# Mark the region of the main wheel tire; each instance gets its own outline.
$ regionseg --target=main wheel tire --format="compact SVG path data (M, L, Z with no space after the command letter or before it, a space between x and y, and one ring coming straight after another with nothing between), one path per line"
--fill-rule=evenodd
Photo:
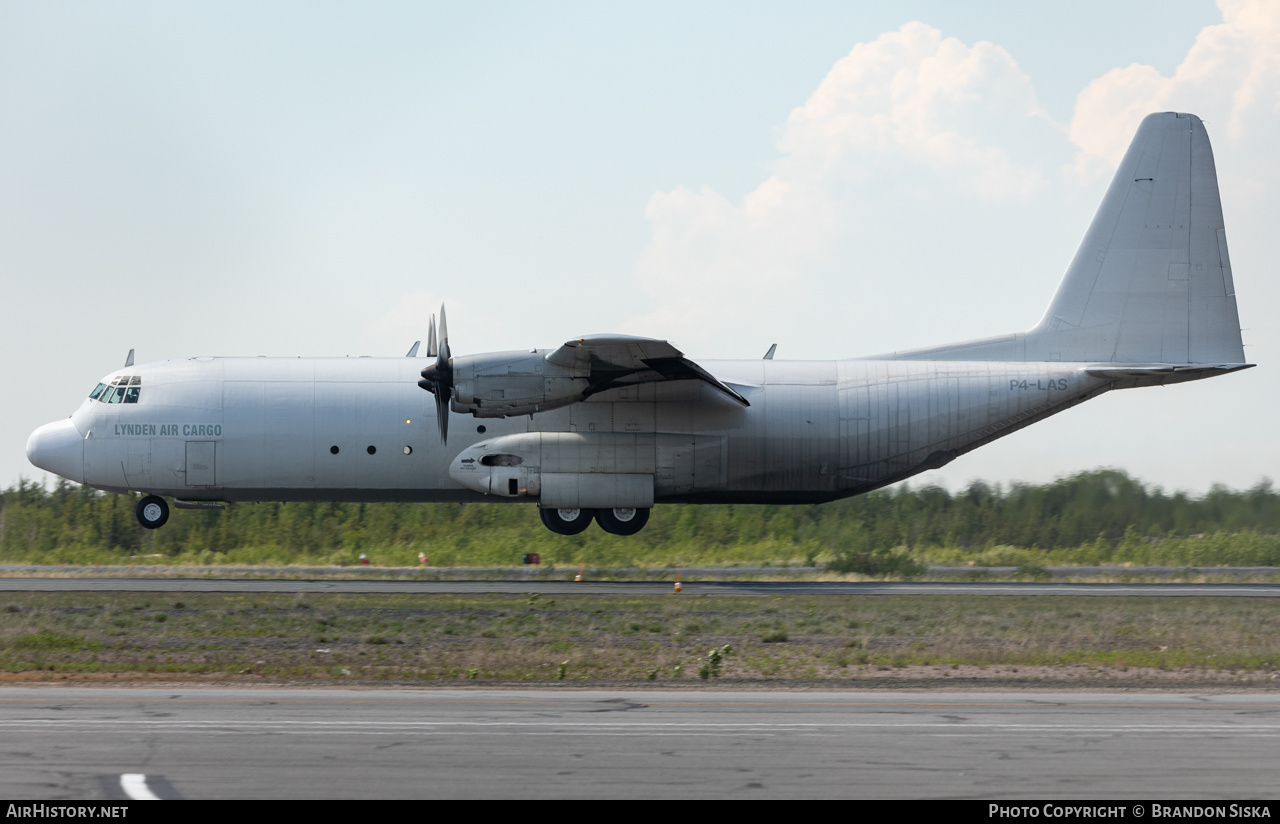
M581 533L590 525L596 512L590 509L567 509L547 508L539 507L539 513L543 524L552 532L563 535L573 535Z
M595 517L600 527L609 533L617 535L635 535L646 525L650 512L649 508L615 508L598 510Z
M169 506L163 498L152 495L140 499L135 509L136 516L140 524L146 529L156 529L162 526L167 522L169 515Z

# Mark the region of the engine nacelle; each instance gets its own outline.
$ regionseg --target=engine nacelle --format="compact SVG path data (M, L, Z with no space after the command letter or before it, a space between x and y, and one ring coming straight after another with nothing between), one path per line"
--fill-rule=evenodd
M455 412L472 414L477 417L507 417L534 413L566 406L583 399L589 386L586 370L549 363L545 357L552 350L533 350L453 357L454 386L451 407Z

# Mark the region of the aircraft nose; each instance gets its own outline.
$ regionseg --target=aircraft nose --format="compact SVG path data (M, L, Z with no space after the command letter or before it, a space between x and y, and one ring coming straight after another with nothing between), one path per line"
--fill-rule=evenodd
M84 440L69 418L39 427L30 435L26 448L27 459L35 466L57 475L80 483L84 483Z

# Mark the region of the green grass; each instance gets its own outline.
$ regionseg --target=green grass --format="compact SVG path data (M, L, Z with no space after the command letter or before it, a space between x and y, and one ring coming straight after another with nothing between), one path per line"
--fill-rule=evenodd
M101 641L89 641L82 637L62 635L47 631L43 631L19 637L13 641L12 646L15 650L24 651L48 651L77 652L85 650L99 650L102 646Z
M12 593L0 615L0 678L172 675L205 678L250 677L306 683L345 680L399 683L466 681L672 681L781 679L835 682L920 667L992 668L1011 678L1025 677L1027 667L1093 668L1113 674L1137 670L1193 674L1280 672L1280 604L1273 599L1080 597L870 596L569 595L538 599L522 595L395 595L321 594L307 595L190 593ZM729 644L734 651L710 666L707 652Z

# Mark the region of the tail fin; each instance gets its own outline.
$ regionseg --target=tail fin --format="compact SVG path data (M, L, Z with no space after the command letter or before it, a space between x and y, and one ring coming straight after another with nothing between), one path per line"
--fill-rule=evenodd
M1147 116L1140 126L1042 322L1027 334L1027 359L1143 363L1244 363L1244 357L1214 159L1202 120L1191 114L1161 113Z
M1045 315L1037 326L1023 334L896 354L898 358L1187 364L1241 364L1245 363L1213 154L1203 123L1196 115L1169 112L1148 115L1142 122Z

